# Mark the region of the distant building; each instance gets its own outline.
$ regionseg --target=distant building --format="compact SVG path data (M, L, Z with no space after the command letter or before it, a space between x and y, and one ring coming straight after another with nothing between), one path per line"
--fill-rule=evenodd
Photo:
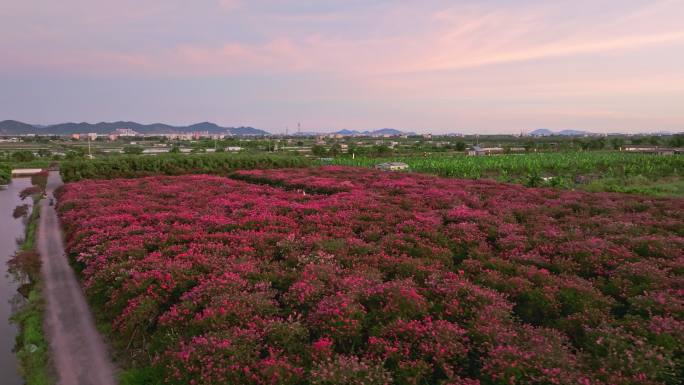
M72 134L71 137L72 139L76 140L80 140L80 134Z
M508 148L508 151L512 153L521 153L526 152L526 148L524 147L512 147Z
M227 152L238 152L242 150L244 148L237 146L228 146L230 147L226 147L225 150Z
M193 134L192 134L170 133L172 134L164 134L163 136L168 139L171 140L177 140L188 141L193 140Z
M143 154L154 154L169 153L171 149L167 148L146 148L143 150Z
M678 148L660 147L656 146L654 147L627 147L623 150L627 152L643 153L661 155L665 155L684 154L684 148Z
M89 140L96 140L98 136L98 134L96 133L88 133L87 136Z
M123 137L137 136L140 134L139 133L129 128L119 128L115 130L114 129L113 135L115 135Z
M388 163L383 163L375 165L375 168L380 170L391 171L396 171L407 170L409 167L409 165L405 163L401 162L386 162Z
M467 150L467 155L470 156L480 156L489 155L502 154L504 151L504 149L500 147L491 147L485 148L475 145L477 146L473 146Z

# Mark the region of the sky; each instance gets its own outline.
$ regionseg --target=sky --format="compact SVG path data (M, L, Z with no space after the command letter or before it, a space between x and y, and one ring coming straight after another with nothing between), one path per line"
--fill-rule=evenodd
M273 132L294 131L300 122L303 131L363 130L390 127L414 132L510 133L528 132L538 128L587 130L597 132L684 131L684 0L583 0L569 1L491 0L468 1L408 0L59 0L1 0L0 9L0 119L14 119L36 124L130 120L146 123L160 122L181 125L209 120L223 126L252 126Z

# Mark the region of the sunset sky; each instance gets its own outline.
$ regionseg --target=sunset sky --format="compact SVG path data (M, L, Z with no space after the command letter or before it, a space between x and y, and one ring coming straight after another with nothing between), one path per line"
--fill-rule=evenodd
M684 131L684 1L589 0L566 1L485 0L481 1L323 0L116 0L3 0L0 9L0 118L42 124L75 121L93 122L123 120L177 124L212 121L225 126L248 125L278 133L301 122L303 130L371 129L389 127L419 132L512 133L540 128L589 130L599 132Z

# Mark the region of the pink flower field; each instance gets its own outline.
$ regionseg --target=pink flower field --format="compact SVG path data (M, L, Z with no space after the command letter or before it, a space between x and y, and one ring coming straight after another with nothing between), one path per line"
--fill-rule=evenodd
M60 193L58 208L66 233L67 247L96 315L111 326L111 338L127 359L161 374L167 384L468 384L681 384L684 380L684 200L529 188L487 181L457 180L406 173L389 173L343 167L242 171L228 177L206 176L166 176L100 181L83 181L66 185Z

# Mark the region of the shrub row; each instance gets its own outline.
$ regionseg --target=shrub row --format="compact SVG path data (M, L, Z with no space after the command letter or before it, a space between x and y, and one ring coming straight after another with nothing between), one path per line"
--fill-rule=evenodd
M216 174L226 173L238 169L263 169L289 167L302 167L311 164L306 158L296 156L239 154L220 153L216 154L207 154L146 156L118 156L109 158L63 161L60 166L60 171L64 182L72 182L84 179L103 179L128 178L162 174L167 175L176 175L197 173Z

